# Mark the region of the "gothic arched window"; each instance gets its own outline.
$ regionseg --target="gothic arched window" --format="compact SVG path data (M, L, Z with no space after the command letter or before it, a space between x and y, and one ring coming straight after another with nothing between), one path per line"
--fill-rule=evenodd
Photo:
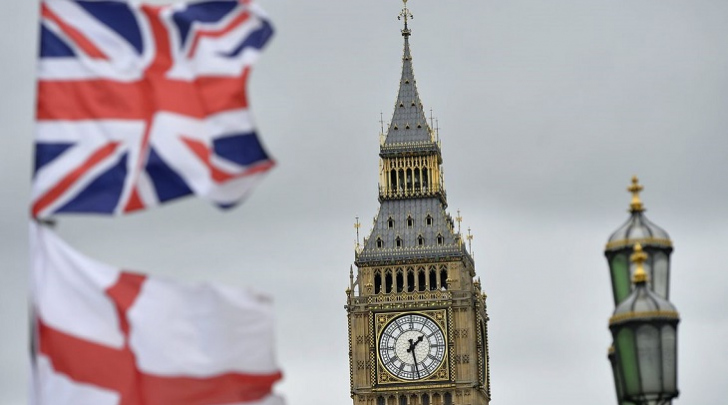
M390 293L392 292L393 280L392 276L391 271L387 271L385 278L385 291L386 293Z
M425 291L426 289L426 275L425 270L421 268L421 269L418 270L418 291Z
M446 289L448 288L447 281L448 277L447 270L443 269L442 269L440 273L440 286L442 289Z
M410 216L408 216L407 221L407 225L408 227L412 227L414 225L414 221L412 217Z
M389 217L387 222L388 226L388 228L393 228L395 224L395 223L394 219L391 217Z
M401 248L403 246L403 242L401 238L398 236L395 241L396 245L397 248Z
M415 277L414 270L412 269L408 269L407 274L407 292L411 292L415 291L416 284L415 283Z
M421 234L419 237L418 235L418 246L424 246L425 242L424 238Z
M399 270L398 272L397 270L396 281L396 291L399 293L403 292L404 288L404 278L401 270Z
M383 241L379 236L376 241L376 244L377 248L383 248Z
M426 218L426 225L428 226L432 226L433 224L433 218L432 216L428 214Z
M437 288L437 274L436 269L432 268L429 273L429 284L430 290L436 290Z
M439 245L443 245L444 243L444 237L440 234L438 234L437 239L437 244Z
M374 282L375 294L379 294L381 291L382 284L382 280L381 273L377 271L374 276Z

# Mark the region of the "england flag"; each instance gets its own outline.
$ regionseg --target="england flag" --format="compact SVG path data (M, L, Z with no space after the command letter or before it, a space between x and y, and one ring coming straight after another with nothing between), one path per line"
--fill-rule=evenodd
M43 0L41 5L40 56L38 67L38 92L35 172L33 185L32 216L43 218L59 213L121 214L143 209L194 193L222 207L233 206L245 198L264 173L275 165L258 140L246 95L246 86L252 65L274 31L264 12L250 0L193 1L166 6L151 6L123 0L92 1L74 0Z
M82 256L64 243L49 229L33 224L31 228L32 253L33 373L31 404L36 405L283 405L283 400L272 393L272 385L282 377L275 359L273 328L274 322L270 300L263 296L236 288L211 285L186 285L119 270Z

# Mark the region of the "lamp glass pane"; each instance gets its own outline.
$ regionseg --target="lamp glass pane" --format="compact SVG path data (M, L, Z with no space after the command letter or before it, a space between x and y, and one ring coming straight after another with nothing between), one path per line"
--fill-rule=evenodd
M611 261L610 265L612 276L613 292L615 301L615 305L623 301L631 293L631 284L628 259L626 254L622 253L614 256Z
M616 353L610 353L608 357L612 368L618 402L621 403L621 401L624 397L623 386L623 380L621 375L621 371L617 362Z
M661 330L663 369L663 384L665 392L673 393L677 393L677 362L676 331L675 327L671 325L664 325Z
M661 377L662 371L662 354L660 349L661 343L659 330L655 327L651 325L643 325L638 328L636 334L637 348L642 386L643 393L647 394L654 393L658 393L662 391Z
M662 297L668 300L668 278L669 264L667 254L663 252L656 252L653 257L653 270L652 274L653 282L653 291Z
M640 389L639 372L637 362L637 357L634 336L634 332L628 328L624 328L618 332L616 344L617 355L619 356L618 363L621 369L621 373L624 383L624 393L626 396L639 395Z

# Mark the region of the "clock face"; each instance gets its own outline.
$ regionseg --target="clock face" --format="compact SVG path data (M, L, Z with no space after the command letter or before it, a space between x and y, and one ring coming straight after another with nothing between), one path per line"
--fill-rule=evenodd
M435 373L445 358L445 337L439 326L431 318L418 314L406 314L392 319L382 332L379 341L379 355L383 366L393 375L402 380L417 380L425 378Z

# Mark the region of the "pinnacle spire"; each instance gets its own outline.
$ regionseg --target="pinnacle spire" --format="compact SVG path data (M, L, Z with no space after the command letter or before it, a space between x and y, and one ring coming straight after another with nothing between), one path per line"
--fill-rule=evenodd
M637 212L641 212L645 211L643 204L640 197L640 193L644 190L643 186L639 184L639 178L635 175L632 179L632 185L626 190L632 193L632 200L630 206L630 211L634 213Z
M398 144L421 143L434 143L433 133L427 122L426 116L418 92L414 75L409 39L411 35L408 23L413 17L407 5L407 0L404 0L404 7L398 18L404 21L404 28L402 32L404 39L404 49L402 61L402 72L398 95L393 116L383 144L390 146L394 146Z
M411 35L411 31L409 29L408 25L408 21L413 18L413 16L409 10L407 6L407 1L409 0L403 0L404 6L398 17L399 20L404 20L404 28L402 31L402 35L406 37L410 36Z

